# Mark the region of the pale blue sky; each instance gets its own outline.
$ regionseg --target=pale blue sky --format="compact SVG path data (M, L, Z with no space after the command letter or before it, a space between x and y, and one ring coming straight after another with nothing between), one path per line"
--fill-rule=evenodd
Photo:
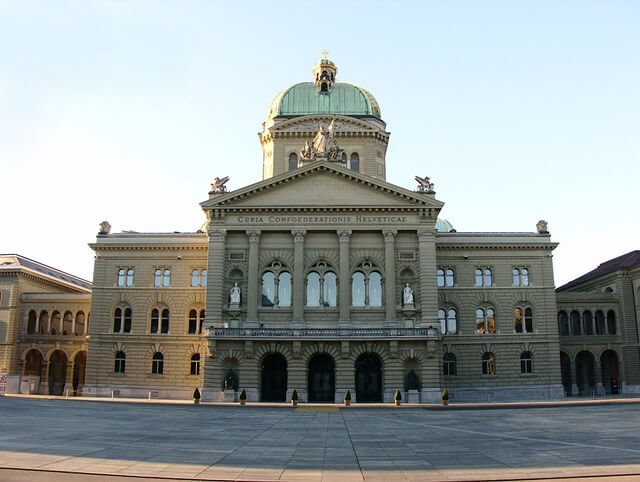
M272 99L282 88L311 79L311 67L326 47L339 69L338 80L354 82L375 94L391 135L387 159L387 181L413 189L413 175L429 175L436 184L437 197L446 203L442 214L460 231L533 231L539 218L547 219L553 240L560 243L553 260L558 285L596 267L602 261L640 247L638 214L640 167L640 2L632 1L479 1L407 2L19 1L0 1L0 204L3 214L0 226L0 252L17 252L91 280L93 255L87 244L95 239L99 221L109 220L115 231L194 231L205 220L198 203L206 198L213 176L231 175L231 190L261 179L261 155L257 135Z

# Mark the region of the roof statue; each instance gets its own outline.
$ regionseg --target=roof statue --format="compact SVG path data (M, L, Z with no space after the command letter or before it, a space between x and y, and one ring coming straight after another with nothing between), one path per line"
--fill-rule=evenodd
M300 158L302 162L307 162L323 160L343 163L343 158L344 150L339 148L335 139L334 132L335 115L329 124L326 128L321 125L313 140L312 144L307 140L299 153Z
M548 223L544 220L539 220L537 224L536 223L537 232L540 234L549 234L548 227Z
M434 183L430 182L430 178L428 177L424 177L415 176L415 180L418 182L418 186L417 191L420 192L430 193L434 193Z
M98 234L110 234L111 226L109 222L107 221L102 221L99 226L99 230Z
M214 181L211 185L211 191L215 193L220 193L227 192L227 189L225 185L229 180L229 176L222 177L224 178L215 177Z

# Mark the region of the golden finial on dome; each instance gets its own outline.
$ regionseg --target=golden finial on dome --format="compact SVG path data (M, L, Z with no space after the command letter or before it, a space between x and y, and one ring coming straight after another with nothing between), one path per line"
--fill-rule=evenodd
M325 48L321 53L323 55L324 59L327 59L327 57L329 53Z

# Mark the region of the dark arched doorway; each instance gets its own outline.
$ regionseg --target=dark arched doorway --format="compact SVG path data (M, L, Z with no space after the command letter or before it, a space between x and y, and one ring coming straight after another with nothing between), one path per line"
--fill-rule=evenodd
M85 383L85 377L86 365L87 353L84 351L82 351L77 353L74 359L73 370L73 378L72 382L74 394L77 394L79 388L81 388Z
M602 378L602 382L607 394L612 394L611 385L612 379L618 380L618 386L620 383L619 378L618 361L618 357L615 351L609 349L604 351L600 357Z
M595 388L594 371L594 357L592 353L588 351L582 351L577 354L575 362L576 368L576 382L578 389L580 395L590 395Z
M286 401L287 382L287 363L285 358L279 354L270 354L263 359L261 373L261 401L268 402L282 402Z
M560 353L561 379L565 392L568 396L572 396L572 385L571 366L571 362L570 358L566 353L561 351Z
M317 354L309 361L308 368L308 398L309 402L335 402L335 372L334 363L331 357L326 354Z
M356 398L357 402L382 402L382 381L381 364L379 359L375 354L362 354L356 361Z
M49 393L51 395L62 395L65 387L66 379L67 356L62 350L56 350L51 355L50 360L48 381Z
M25 358L25 362L24 373L25 376L35 376L40 377L41 375L42 362L43 358L41 352L36 349L31 349L27 354Z

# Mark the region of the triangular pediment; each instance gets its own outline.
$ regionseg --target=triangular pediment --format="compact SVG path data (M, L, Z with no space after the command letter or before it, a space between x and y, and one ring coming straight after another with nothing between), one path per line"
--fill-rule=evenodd
M350 132L375 132L381 130L364 121L356 118L344 116L314 115L308 115L283 121L268 128L272 132L305 132L314 133L318 131L321 126L326 128L328 124L328 119L335 117L334 129L337 133Z
M328 162L316 162L309 165L257 183L238 190L222 194L202 203L203 209L231 208L260 209L296 208L301 209L346 209L361 208L365 209L404 208L434 208L438 210L443 206L442 202L435 199L432 195L410 191L375 178L351 171Z

